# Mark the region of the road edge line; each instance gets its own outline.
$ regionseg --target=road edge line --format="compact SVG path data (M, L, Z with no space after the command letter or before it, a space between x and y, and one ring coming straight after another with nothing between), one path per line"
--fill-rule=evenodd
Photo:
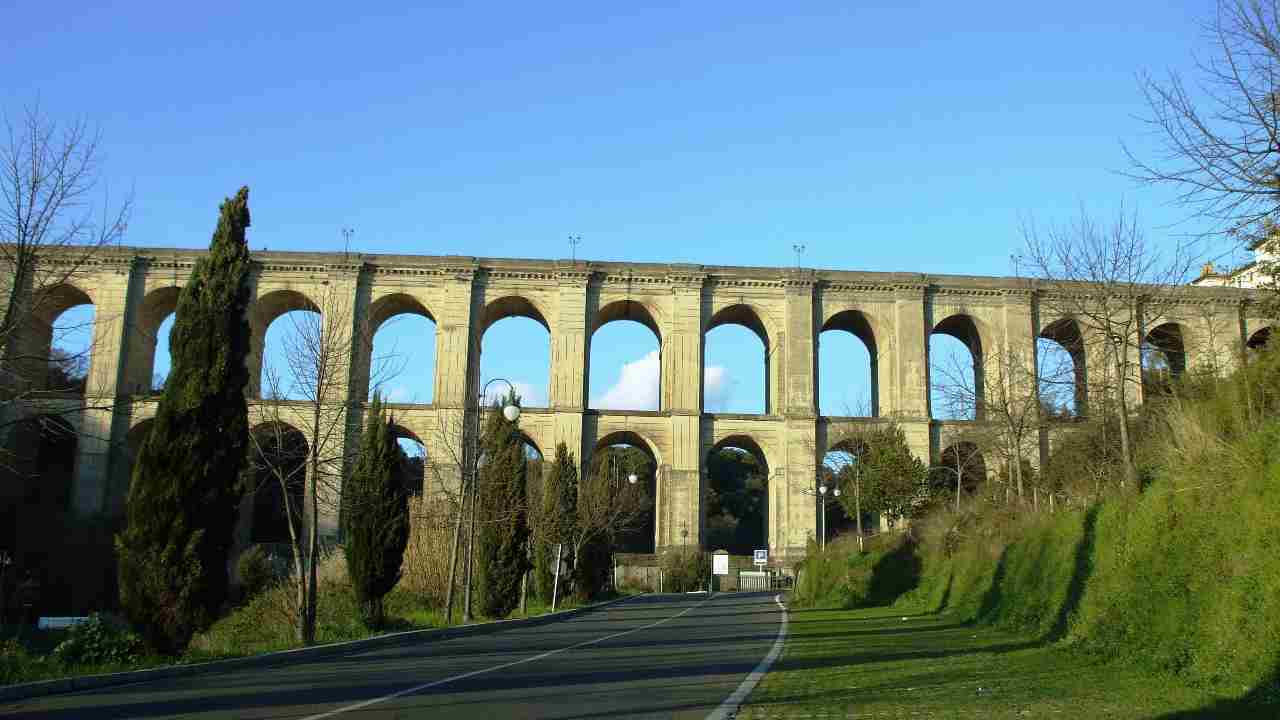
M707 716L705 720L727 720L735 716L737 711L742 704L778 658L784 645L788 626L788 615L786 606L780 601L781 593L775 595L774 600L781 610L781 621L777 637L769 652L732 694Z

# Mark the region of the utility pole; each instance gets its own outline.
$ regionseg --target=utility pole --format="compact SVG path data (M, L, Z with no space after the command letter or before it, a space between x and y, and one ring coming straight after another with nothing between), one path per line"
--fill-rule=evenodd
M351 236L354 234L354 229L347 227L343 227L341 231L344 238L344 259L349 256L349 249Z
M568 241L571 248L571 261L576 264L576 247L582 243L581 236L573 235L569 235Z

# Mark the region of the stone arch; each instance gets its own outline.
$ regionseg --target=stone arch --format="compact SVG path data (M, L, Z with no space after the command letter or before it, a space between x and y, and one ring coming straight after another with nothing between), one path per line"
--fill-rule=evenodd
M868 384L870 391L870 404L869 411L871 418L880 416L879 400L880 396L877 335L873 319L862 311L854 309L845 309L833 313L825 319L815 340L820 343L821 334L830 331L844 331L856 337L866 348L869 358L869 373ZM818 365L814 374L814 397L819 398L820 380L822 368ZM815 351L815 365L819 352Z
M1246 341L1246 347L1247 349L1256 351L1268 346L1275 334L1275 328L1272 326L1264 326L1251 334Z
M138 394L151 394L157 355L159 351L159 331L164 322L175 312L181 290L181 286L169 285L152 289L144 296L135 324L127 376L127 391Z
M973 407L974 420L985 420L984 404L985 398L984 331L981 321L966 312L956 312L936 323L930 332L930 336L937 334L945 335L956 339L968 349L972 363L972 386L958 389L959 393L969 396ZM933 407L933 391L938 385L939 378L934 378L933 353L931 350L929 364L931 413L937 420L937 409Z
M254 436L250 446L250 467L255 478L251 491L249 534L250 543L275 544L290 542L289 523L293 523L295 531L301 531L301 509L306 481L306 468L309 445L302 431L283 421L274 420L257 424L250 431Z
M772 471L767 452L755 438L748 434L736 433L722 438L708 448L704 458L705 488L713 500L703 507L703 524L707 527L704 542L708 549L726 549L735 554L749 554L751 549L768 546L770 535L770 500L771 490L769 482ZM715 468L712 466L720 461L720 453L725 450L741 451L751 457L758 469L758 475L742 478L742 486L713 488ZM732 530L727 526L733 524Z
M422 496L426 483L426 473L430 459L426 445L417 434L395 421L394 417L389 417L389 433L398 441L402 439L411 440L421 449L421 459L416 459L410 454L405 470L406 485L413 496Z
M1142 385L1144 397L1168 391L1171 383L1185 372L1187 356L1185 343L1186 333L1181 323L1171 321L1160 324L1150 329L1144 336L1141 345Z
M84 361L85 385L92 376L94 356L93 347L97 329L96 302L91 291L68 282L62 282L36 289L32 294L32 307L27 324L19 338L19 355L22 359L18 363L23 381L27 382L32 389L83 393L85 389L78 384L69 385L51 371L54 345L54 326L65 313L74 308L88 305L94 308L94 318L89 323L88 334L90 339L86 357L77 358Z
M351 395L355 398L367 398L373 389L374 376L380 374L379 366L385 361L389 362L390 369L403 366L403 362L398 359L373 357L375 337L384 324L397 316L406 315L424 318L436 326L430 346L433 361L438 367L439 355L439 336L437 319L420 298L405 292L396 292L380 296L372 301L362 323L352 375ZM431 403L435 401L435 381L433 377Z
M660 313L654 306L640 301L629 299L622 299L608 302L595 313L589 334L593 334L597 330L604 325L619 320L629 320L638 322L650 329L661 344L662 338L660 319Z
M775 399L778 395L776 384L778 363L774 361L775 348L771 343L771 334L765 320L766 315L756 306L746 303L740 302L720 308L711 315L702 331L702 349L704 370L700 377L699 404L705 405L706 340L708 333L723 325L736 325L744 327L753 333L762 342L763 358L763 383L764 393L762 415L776 414Z
M298 310L320 313L320 308L312 299L302 292L292 289L277 289L258 295L250 309L251 342L248 361L250 397L261 398L261 378L264 364L265 340L269 326L282 315Z
M940 450L938 460L933 469L935 486L945 488L954 499L957 477L960 477L960 487L963 501L963 495L972 495L980 491L988 479L988 471L985 459L976 443L965 440L956 440Z
M1079 417L1087 416L1088 388L1088 376L1087 357L1083 335L1078 322L1073 318L1068 317L1059 319L1045 326L1041 331L1038 337L1055 343L1064 349L1071 360L1072 398L1074 402L1074 414ZM1046 382L1045 373L1055 376L1047 379L1048 383L1062 383L1064 378L1057 377L1057 368L1046 368L1043 358L1038 357L1037 368L1037 379L1042 385Z
M521 295L509 295L488 302L482 312L475 341L475 382L479 382L482 377L504 376L527 386L522 396L522 406L527 407L547 407L550 403L550 390L552 373L551 360L551 326L548 320L548 315L539 305L538 301ZM512 367L503 367L510 352L500 352L486 356L484 349L486 339L496 323L511 318L524 318L534 321L546 331L545 342L546 374L536 382L525 383L525 378L511 373ZM524 331L516 326L500 329L498 344L502 346L511 343L510 337L502 337L512 332L519 333ZM531 353L523 353L524 363L529 363ZM540 392L544 395L545 401L536 394ZM523 345L519 350L528 350ZM492 367L493 363L497 363L499 367Z
M614 446L623 445L637 449L648 459L649 473L640 479L650 504L639 526L632 532L623 534L619 541L622 550L632 552L652 552L657 547L659 539L657 521L658 494L661 488L662 480L661 464L656 447L645 436L633 431L621 430L606 434L597 441L582 468L582 474L598 472L597 464L606 456L603 451Z
M531 319L539 323L550 333L551 327L547 319L547 315L540 309L537 302L524 296L516 295L508 295L488 302L484 307L480 327L480 337L496 322L509 317L523 317Z
M591 407L590 381L592 369L593 341L597 331L607 324L617 321L636 321L650 330L657 341L658 384L656 410L662 410L664 406L663 390L666 386L663 358L664 342L658 315L653 307L645 303L629 299L610 301L594 313L585 340L586 361L584 365L583 380L583 397L588 399L587 406Z

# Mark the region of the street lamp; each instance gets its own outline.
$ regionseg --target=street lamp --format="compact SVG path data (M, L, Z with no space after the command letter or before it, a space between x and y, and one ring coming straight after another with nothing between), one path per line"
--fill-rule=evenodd
M471 602L476 513L479 498L478 489L478 479L480 448L480 415L483 410L489 384L500 381L506 383L513 394L515 390L514 385L504 378L493 378L484 384L477 396L477 407L474 415L474 427L471 436L470 473L471 483L468 489L471 501L465 569L463 623L472 622L472 606ZM509 422L515 423L520 417L520 407L513 403L505 405L502 409L503 417Z
M8 567L12 564L13 560L7 551L0 550L0 626L2 626L7 615L7 575Z
M821 500L820 526L821 540L821 549L825 552L825 515L826 495L829 489L824 482L818 489L818 493ZM840 488L836 487L832 491L833 497L838 498L841 494Z

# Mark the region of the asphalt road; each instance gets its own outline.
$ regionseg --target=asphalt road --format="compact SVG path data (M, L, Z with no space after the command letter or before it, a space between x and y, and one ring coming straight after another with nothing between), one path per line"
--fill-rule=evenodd
M425 642L269 667L218 672L42 698L0 705L0 716L60 720L100 720L122 718L292 718L297 720L395 718L704 718L725 700L768 653L777 637L782 614L771 592L716 595L646 595L559 622L443 641Z

